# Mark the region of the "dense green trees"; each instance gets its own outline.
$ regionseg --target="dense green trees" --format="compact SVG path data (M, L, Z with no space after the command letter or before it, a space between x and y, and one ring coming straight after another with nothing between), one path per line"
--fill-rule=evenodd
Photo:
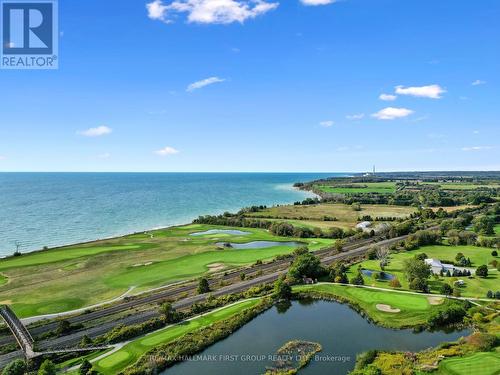
M292 294L292 289L291 287L286 280L286 276L282 276L275 282L274 287L274 294L276 298L283 300L288 300L291 298Z
M210 288L208 280L205 278L201 278L199 281L197 289L198 294L202 294L210 292Z
M2 375L24 375L27 370L27 366L26 364L23 360L17 359L19 360L15 360L7 365L4 369L2 373Z
M487 265L482 265L478 267L476 271L476 275L480 277L486 278L488 275L488 269Z
M81 375L86 375L90 372L92 368L92 365L86 358L82 363L79 369L78 373Z
M176 311L173 307L171 303L167 302L166 302L161 305L159 310L165 320L165 322L170 324L175 323L183 319L183 314Z
M40 367L37 373L37 375L56 375L57 371L55 364L51 361L47 359L47 360L44 361Z
M453 293L453 289L449 284L445 283L443 284L442 284L440 288L440 292L441 294L449 296L450 295Z
M300 255L295 258L292 264L289 269L288 274L291 279L295 281L298 281L305 277L313 278L314 279L321 276L325 272L318 257L310 253L306 253Z
M493 235L494 233L495 220L493 216L486 215L482 215L475 218L474 219L472 223L473 225L473 229L476 233L484 235Z
M404 261L403 268L406 277L409 282L410 289L426 292L428 291L428 284L427 280L431 274L430 266L425 263L424 261L416 257L409 259Z

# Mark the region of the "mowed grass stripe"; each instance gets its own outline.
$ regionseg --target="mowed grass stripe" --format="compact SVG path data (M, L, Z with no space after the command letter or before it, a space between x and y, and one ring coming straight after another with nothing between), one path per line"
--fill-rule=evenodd
M207 314L183 323L166 328L135 340L126 345L118 351L98 361L95 365L98 371L106 375L119 373L120 371L136 362L140 357L156 346L168 343L188 333L225 319L237 314L246 309L253 307L259 303L261 299L255 299L251 300L246 300L222 309Z
M496 352L483 352L481 353L477 353L473 355L460 358L453 358L442 361L439 367L439 374L456 375L496 375L500 374L500 353Z

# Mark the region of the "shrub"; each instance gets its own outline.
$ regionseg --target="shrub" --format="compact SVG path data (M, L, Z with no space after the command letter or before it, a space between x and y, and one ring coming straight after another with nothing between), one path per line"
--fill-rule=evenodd
M462 305L454 303L430 314L428 321L430 327L441 327L453 324L462 322L464 317L466 316L466 311Z
M440 289L440 293L447 296L452 294L453 293L453 289L449 284L445 283L441 285Z
M400 288L401 286L401 285L400 281L396 278L392 279L389 283L390 286L394 288Z
M362 275L361 272L358 272L357 276L356 276L351 279L350 283L354 285L364 285L364 280Z
M487 265L482 265L478 267L476 271L476 275L480 277L486 278L488 275L488 269Z
M27 365L26 364L23 360L17 359L7 365L4 369L2 373L2 375L24 375L27 369Z

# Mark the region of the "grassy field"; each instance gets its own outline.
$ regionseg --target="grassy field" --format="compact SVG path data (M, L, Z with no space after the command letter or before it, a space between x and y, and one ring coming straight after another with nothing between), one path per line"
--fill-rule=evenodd
M5 276L1 274L0 275L0 286L7 284L8 280L9 279Z
M419 253L425 253L428 257L443 260L453 260L459 251L472 260L472 269L476 268L480 265L487 264L494 259L491 255L491 249L472 246L427 246L413 251L397 253L390 256L390 264L385 268L385 272L395 275L401 282L403 289L408 289L408 284L403 273L403 264L404 260L409 259ZM448 277L436 279L432 277L428 280L433 293L439 293L439 289L443 282L447 282L451 284L456 280L461 279L465 281L465 285L460 288L462 296L485 298L488 290L498 291L499 279L499 273L495 270L490 270L490 275L486 278L475 277L469 278L465 277ZM349 278L353 277L356 273L359 265L366 269L380 271L379 261L375 260L367 260L351 267L348 273ZM385 288L389 287L387 281L380 281L364 276L365 284Z
M447 359L441 362L438 370L437 375L498 375L500 372L500 352L482 352L461 358L455 358Z
M373 183L354 183L346 185L341 185L337 186L333 185L315 185L315 188L327 193L342 194L372 193L389 194L396 192L396 183L392 182L375 182Z
M264 230L258 229L244 229L250 234L233 236L224 234L197 236L189 236L193 233L218 228L206 225L188 225L90 243L34 253L6 259L0 261L0 272L9 279L8 285L0 285L0 303L9 304L22 317L60 312L88 306L118 297L134 286L136 292L207 274L216 264L219 269L251 264L258 260L266 260L293 251L293 246L279 246L263 249L252 249L242 250L217 248L216 243L221 241L248 242L259 240L282 241L290 241L294 239L277 237ZM309 245L310 249L316 250L332 243L332 240L318 239L299 240Z
M381 217L395 217L402 218L407 217L417 210L413 207L382 205L361 205L361 211L355 211L352 206L341 204L318 204L314 205L298 206L290 205L274 207L261 211L255 213L247 214L248 217L256 217L286 220L294 225L316 227L324 229L332 227L338 227L346 229L354 228L358 221L358 217L368 215L372 216L372 218ZM338 221L324 221L324 217L335 217Z
M320 284L316 285L306 285L294 287L294 291L314 291L344 298L360 306L370 317L375 322L388 327L395 328L408 327L426 323L430 311L438 307L429 303L427 297L423 296L382 291L373 290L348 286L325 284ZM397 313L384 312L377 309L376 304L383 304L388 305L395 309L400 309L401 311Z
M255 306L261 300L257 299L253 299L240 302L236 304L207 314L189 321L174 325L132 341L116 352L98 361L95 366L98 371L103 374L116 374L125 368L133 364L144 354L156 346L170 342L188 333L235 315L248 308Z
M469 190L490 188L491 189L496 188L500 188L500 184L496 183L486 184L464 183L456 183L448 182L444 183L432 182L425 182L422 184L427 185L431 185L438 186L443 190Z
M496 235L499 236L500 236L500 224L499 224L495 226L494 229Z

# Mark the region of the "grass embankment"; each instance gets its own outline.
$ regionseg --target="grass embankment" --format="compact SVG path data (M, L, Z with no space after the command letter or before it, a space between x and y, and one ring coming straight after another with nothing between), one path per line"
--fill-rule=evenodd
M383 291L374 290L349 286L326 284L318 284L316 285L306 285L298 286L293 288L294 292L307 292L313 295L326 297L330 296L341 301L345 301L362 310L369 316L372 321L383 326L393 328L401 328L425 325L428 319L430 312L441 307L437 305L431 305L426 296L414 295ZM376 306L381 304L389 306L393 309L400 309L398 313L380 311Z
M278 221L286 221L296 226L300 226L317 227L323 229L334 227L338 227L346 229L351 229L355 227L358 222L358 217L370 216L374 219L378 217L381 218L406 218L417 210L413 207L384 205L361 205L361 211L355 211L351 205L337 204L324 204L300 206L290 205L274 207L254 213L247 214L246 217L256 217ZM336 218L336 221L325 221L325 218Z
M254 299L240 302L196 318L189 321L174 325L132 341L116 352L100 360L95 364L95 368L103 374L116 374L133 364L143 355L157 346L171 342L186 334L223 320L240 313L244 310L255 306L259 303L261 299Z
M221 249L216 246L217 242L229 241L239 243L264 240L281 242L292 241L302 242L308 245L311 250L317 250L334 242L327 239L298 239L277 237L264 230L245 228L248 235L210 234L196 237L189 234L219 228L211 225L187 225L73 246L38 252L0 260L0 272L9 279L8 285L0 285L0 303L8 303L22 317L54 313L76 309L110 300L124 294L130 287L135 287L134 293L178 281L198 277L208 273L214 269L221 270L254 263L258 260L268 260L278 255L293 252L294 246L276 246L271 248L238 250L234 249Z
M411 258L420 253L425 253L428 257L445 261L453 261L458 252L463 253L466 258L470 258L472 262L471 269L474 270L481 265L487 264L496 258L491 255L492 249L472 246L427 246L416 250L392 254L390 256L390 261L389 265L385 267L385 271L397 277L402 285L402 289L409 289L407 281L403 273L403 265L404 261ZM499 289L499 272L490 266L490 271L488 277L484 278L473 276L471 278L465 277L440 277L436 280L433 276L429 279L429 283L432 293L439 293L440 288L444 282L452 285L456 280L460 279L466 282L464 286L460 287L461 295L466 297L485 298L488 290L495 291ZM348 274L349 279L357 273L358 266L371 270L380 271L379 260L368 260L354 265L349 269ZM389 288L389 281L383 281L364 276L365 284L378 287Z

